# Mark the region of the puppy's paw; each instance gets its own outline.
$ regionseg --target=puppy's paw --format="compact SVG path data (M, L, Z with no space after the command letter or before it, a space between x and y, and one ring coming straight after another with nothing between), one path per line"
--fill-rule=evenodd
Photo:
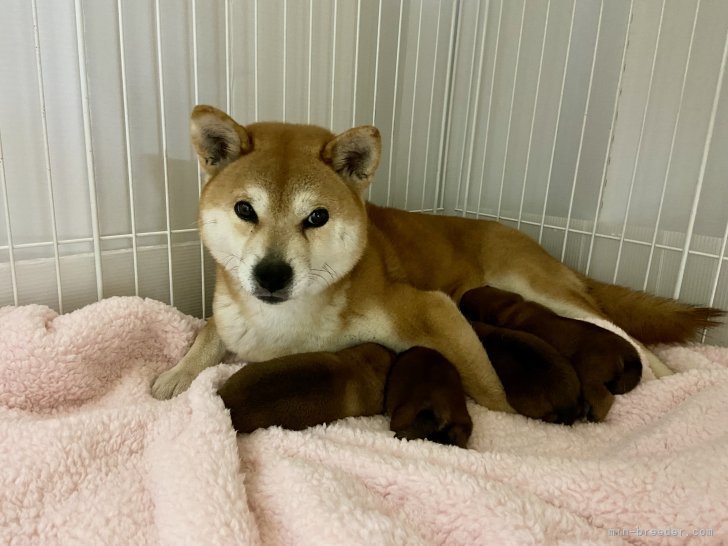
M183 370L172 368L159 376L152 385L151 392L152 396L159 400L166 400L174 397L187 390L195 377Z
M447 418L434 408L429 407L414 413L408 407L393 414L390 425L390 429L395 432L395 438L411 440L424 439L445 445L455 445L464 449L472 432L472 421L467 413L457 418Z
M590 344L572 358L572 364L581 382L582 395L585 405L585 415L588 421L601 421L605 419L615 400L615 395L622 394L630 391L639 383L642 373L642 365L639 355L630 343L613 333L594 327L590 337Z
M519 331L496 327L481 323L473 322L473 327L481 340L504 387L508 401L517 412L528 417L559 424L570 424L584 416L585 409L580 396L580 383L575 371L569 362L549 344L534 335Z
M472 431L472 422L465 403L465 393L458 373L454 366L437 351L420 347L415 347L399 355L392 367L387 381L386 408L391 417L390 426L396 437L410 440L424 439L447 445L454 445L465 448Z

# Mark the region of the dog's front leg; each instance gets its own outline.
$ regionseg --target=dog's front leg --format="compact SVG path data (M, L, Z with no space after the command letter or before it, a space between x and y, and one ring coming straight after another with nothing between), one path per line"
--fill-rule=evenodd
M475 401L489 409L514 413L515 411L507 401L504 389L479 339L470 325L450 298L442 292L418 290L408 285L396 285L385 295L384 304L393 323L395 334L392 345L398 345L401 350L411 347L418 346L429 348L439 352L456 367L461 377L465 390Z
M226 349L218 335L213 316L200 331L188 353L171 369L163 373L157 378L152 387L152 395L159 400L169 399L188 389L194 378L207 368L218 364L224 356Z

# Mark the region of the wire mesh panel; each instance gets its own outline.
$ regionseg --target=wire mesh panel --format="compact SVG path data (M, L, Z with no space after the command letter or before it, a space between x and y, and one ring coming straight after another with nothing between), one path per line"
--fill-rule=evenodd
M0 23L3 95L0 104L0 305L41 302L64 312L112 295L139 295L166 301L193 315L209 313L214 275L212 261L203 252L196 233L197 200L202 183L188 137L188 114L195 103L209 103L227 111L243 124L265 119L318 124L338 132L360 124L375 124L380 129L386 151L370 199L416 210L436 210L439 204L439 159L444 133L457 3L422 0L400 2L311 0L306 1L82 0L54 2L7 0Z
M462 107L451 109L450 147L446 159L446 212L497 220L519 228L541 242L549 252L570 265L597 278L696 303L728 307L728 276L725 272L725 248L728 220L728 91L724 82L728 28L728 3L706 1L670 2L664 0L603 2L554 0L462 2L452 99ZM710 342L728 342L726 328L707 334Z
M0 42L0 305L39 302L66 312L105 296L134 295L156 298L199 316L209 315L215 271L196 234L196 209L202 181L188 138L188 114L195 103L209 103L227 111L243 124L265 119L318 124L338 132L360 124L376 124L384 138L382 162L369 196L373 201L403 208L497 220L523 230L568 264L597 278L699 303L728 307L728 205L728 84L724 84L727 52L728 4L709 0L613 0L264 0L70 0L50 2L3 0ZM728 342L727 329L708 336L710 342Z

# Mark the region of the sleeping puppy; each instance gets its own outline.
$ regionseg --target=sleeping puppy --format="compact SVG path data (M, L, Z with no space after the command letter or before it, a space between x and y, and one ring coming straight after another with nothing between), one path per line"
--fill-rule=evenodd
M392 351L372 342L336 352L302 353L246 365L228 379L217 392L230 412L233 426L239 433L248 433L257 429L276 425L287 429L298 430L352 416L369 416L388 412L392 417L390 428L399 438L432 440L439 443L465 446L472 430L472 422L465 406L465 393L458 373L454 366L436 351L419 347L411 349L396 357Z
M471 322L472 326L484 346L505 389L507 400L520 414L552 423L569 425L584 416L583 403L576 406L571 402L579 397L580 385L576 372L567 359L548 343L536 336L529 333L478 322Z
M233 426L239 433L249 433L257 429L277 425L287 429L298 430L350 416L369 416L383 413L385 384L389 370L395 359L395 353L378 344L366 343L337 352L315 352L290 355L262 362L250 363L232 375L218 391L224 404L230 411Z
M586 418L592 421L604 420L613 403L615 394L623 394L633 389L640 382L642 366L637 350L620 336L589 323L562 317L543 306L523 299L520 295L486 286L465 292L460 302L460 309L468 319L523 332L536 336L550 345L571 363L581 384L581 393L584 400ZM490 353L490 346L486 341L486 346Z

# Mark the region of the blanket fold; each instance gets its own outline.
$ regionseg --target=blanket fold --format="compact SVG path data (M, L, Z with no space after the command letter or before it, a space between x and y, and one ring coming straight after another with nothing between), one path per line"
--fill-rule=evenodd
M137 298L110 298L61 317L46 307L33 305L0 309L0 544L338 544L720 544L728 539L728 349L704 346L660 347L652 349L676 373L657 381L646 376L634 391L618 397L605 422L559 426L487 410L471 403L474 428L469 450L394 439L385 417L352 418L298 432L272 428L237 437L215 389L242 364L224 364L205 371L182 396L162 403L150 396L151 381L185 354L202 322L161 303Z

